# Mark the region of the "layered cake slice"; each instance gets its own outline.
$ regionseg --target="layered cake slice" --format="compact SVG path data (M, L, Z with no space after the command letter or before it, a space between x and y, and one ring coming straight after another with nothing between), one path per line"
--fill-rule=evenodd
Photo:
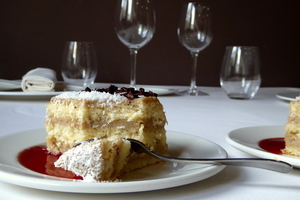
M124 139L117 137L111 137L106 139L94 139L93 141L89 142L86 141L75 147L67 151L54 163L56 167L60 167L66 170L70 171L79 176L83 177L83 180L88 182L109 181L113 181L117 180L119 176L123 173L124 167L127 163L130 152L130 142Z
M166 141L166 133L165 129L166 119L162 104L158 101L156 93L146 92L142 89L138 90L131 88L119 88L112 86L106 89L94 90L86 89L85 91L71 92L65 92L57 96L53 97L47 105L46 114L46 121L45 125L48 135L46 139L48 151L54 154L63 154L67 151L72 148L75 143L95 138L104 139L112 140L108 138L132 138L142 142L151 149L166 156L168 147ZM121 172L124 173L157 163L160 160L145 154L138 154L132 151L128 155L127 161Z
M288 122L286 124L285 128L286 132L285 137L285 149L283 149L283 153L291 155L300 157L300 97L297 97L296 100L291 102L289 107L290 111L290 114L288 118Z

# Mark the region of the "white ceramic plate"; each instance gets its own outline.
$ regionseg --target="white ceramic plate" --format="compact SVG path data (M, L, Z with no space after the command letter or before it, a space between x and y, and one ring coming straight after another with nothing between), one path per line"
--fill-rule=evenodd
M57 92L21 92L23 91L15 92L11 91L7 91L5 92L0 92L0 99L4 99L19 100L40 100L49 99L54 96L59 94L63 91Z
M297 96L300 96L300 91L296 92L298 91L292 91L288 92L285 92L277 94L276 97L283 100L290 101L294 101Z
M178 89L175 89L170 86L169 87L167 86L149 85L136 85L136 89L143 88L146 90L144 91L151 91L159 95L159 96L170 95L175 93L178 92ZM112 84L105 83L96 83L90 88L106 88L110 86ZM121 87L129 87L129 85L128 84L114 83L113 84L120 88Z
M57 84L56 85L56 91L54 92L33 92L13 91L0 91L0 99L21 100L48 100L52 97L57 95L64 91L62 82L61 82ZM159 96L170 95L175 93L179 90L170 88L157 86L143 86L136 86L145 88L146 91L151 91L158 94ZM96 83L90 88L106 88L111 84L106 84ZM82 88L77 86L73 86L69 89L76 90L81 90ZM121 87L117 84L114 84L119 87Z
M64 86L63 82L60 82L56 84L55 89L57 91L53 92L32 92L14 91L0 91L0 99L20 100L49 100L50 98L63 92L64 88ZM80 89L80 87L74 86L74 87L78 88L79 91Z
M45 190L66 192L79 193L121 193L147 191L175 187L199 181L205 179L214 175L221 171L225 166L219 165L191 164L185 164L167 163L159 164L144 168L127 174L122 177L122 182L91 183L60 178L40 174L29 170L20 165L17 159L18 153L24 149L36 145L45 144L46 131L43 129L38 129L27 131L14 133L0 138L0 180L13 184L27 187ZM194 158L227 158L227 153L223 148L210 141L197 137L171 131L167 131L169 150L171 156Z
M273 138L284 137L285 133L284 126L260 126L256 127L248 127L234 130L229 133L226 137L227 142L237 149L255 156L268 159L274 159L284 161L289 163L295 167L300 168L300 158L292 156L286 155L279 155L268 152L262 149L258 145L259 141L264 139Z
M167 88L149 87L145 87L146 92L147 91L151 91L155 93L159 96L170 95L175 93L179 91L176 89Z

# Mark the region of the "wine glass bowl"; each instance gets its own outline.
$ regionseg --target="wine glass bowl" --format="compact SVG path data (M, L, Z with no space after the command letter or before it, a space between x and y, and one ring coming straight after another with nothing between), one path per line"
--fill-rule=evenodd
M71 89L72 85L80 86L83 88L91 86L94 82L97 75L97 60L94 45L92 42L70 41L65 43L65 46L63 54L61 71L64 81L66 89Z
M115 23L115 31L117 36L122 43L129 48L130 54L130 72L131 70L130 79L130 86L135 88L136 80L136 59L138 50L149 42L152 38L155 31L155 14L152 0L119 0L117 6L116 10Z
M192 58L193 63L192 66L192 75L190 88L187 93L187 94L195 96L200 95L208 95L202 92L197 89L196 82L196 76L197 60L199 52L206 48L210 44L212 40L211 23L211 14L210 7L193 2L188 2L190 3L185 4L183 8L178 28L177 32L180 43L188 50L190 51Z
M250 46L227 46L225 52L223 59L220 76L220 84L230 99L252 99L257 92L261 84L260 65L259 51L258 47Z

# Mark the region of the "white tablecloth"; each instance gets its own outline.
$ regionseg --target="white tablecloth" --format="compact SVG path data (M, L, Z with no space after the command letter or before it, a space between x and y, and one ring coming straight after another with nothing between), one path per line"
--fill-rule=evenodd
M232 147L226 142L225 137L230 131L239 128L253 126L283 125L287 122L287 118L289 114L289 102L281 100L276 97L278 93L297 89L285 88L261 88L253 100L232 100L227 97L220 87L199 87L203 91L209 93L209 96L199 96L195 97L171 95L158 97L164 106L168 121L167 130L175 131L197 136L210 140L222 146L228 153L229 157L252 157L251 155L242 152ZM243 199L295 199L299 196L300 186L300 170L294 169L292 173L284 174L260 169L245 167L227 166L224 170L212 177L199 182L174 188L145 192L121 194L77 194L46 191L17 186L0 181L0 199L31 199L29 200L42 199L111 199L174 199ZM48 101L0 100L0 136L26 130L35 129L44 127L45 113L45 106ZM184 87L176 87L181 89Z

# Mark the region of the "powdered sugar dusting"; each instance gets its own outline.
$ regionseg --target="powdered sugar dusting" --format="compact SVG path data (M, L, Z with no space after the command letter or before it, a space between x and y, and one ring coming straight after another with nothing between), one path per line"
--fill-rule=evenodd
M93 91L89 92L81 91L73 91L69 92L64 92L56 96L56 98L63 99L69 99L88 100L92 101L96 100L102 102L108 101L112 101L119 102L127 101L129 100L125 97L118 94L113 94L102 92Z
M82 142L82 144L74 148L73 148L61 155L59 159L54 163L55 167L60 167L73 172L74 173L84 178L85 181L92 182L97 182L97 178L100 178L97 176L103 172L104 166L105 165L104 160L102 157L102 149L100 144L102 140L94 140L94 142Z
M59 159L54 163L55 167L60 167L64 169L72 172L79 176L83 177L83 182L115 182L121 180L117 179L120 173L127 161L126 161L130 152L130 142L120 137L116 136L112 136L112 137L100 139L95 138L91 141L85 141L81 142L81 144L70 149L61 155Z

